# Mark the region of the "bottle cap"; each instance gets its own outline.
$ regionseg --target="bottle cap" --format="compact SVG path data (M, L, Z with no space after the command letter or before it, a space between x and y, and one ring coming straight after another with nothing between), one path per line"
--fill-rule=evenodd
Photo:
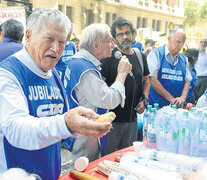
M90 160L86 157L81 157L77 159L76 159L74 163L74 165L75 169L79 171L83 171L87 168L89 161Z

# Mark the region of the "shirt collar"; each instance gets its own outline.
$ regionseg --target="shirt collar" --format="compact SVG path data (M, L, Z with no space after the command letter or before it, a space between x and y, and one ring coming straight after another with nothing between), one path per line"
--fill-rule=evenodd
M81 57L91 62L92 63L100 70L100 64L101 66L100 60L97 59L93 54L88 51L84 49L80 49L82 50L78 51L78 53L77 53L72 57L77 58Z
M19 43L19 42L13 39L8 37L4 37L2 41L3 42L14 42Z
M165 49L165 55L168 62L174 65L178 62L178 59L179 53L177 54L173 57L166 44Z
M34 73L39 76L43 78L48 79L52 76L52 70L50 70L47 72L42 71L35 63L31 57L26 49L25 45L23 48L23 49L13 55L14 56L18 59L26 66Z

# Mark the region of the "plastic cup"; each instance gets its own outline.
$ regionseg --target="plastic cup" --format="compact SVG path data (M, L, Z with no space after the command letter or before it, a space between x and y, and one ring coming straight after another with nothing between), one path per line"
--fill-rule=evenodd
M135 152L139 152L144 146L143 142L139 141L135 141L133 142L134 150Z
M83 171L87 168L89 161L90 160L86 157L81 157L77 159L76 159L74 163L74 165L75 169L79 171Z

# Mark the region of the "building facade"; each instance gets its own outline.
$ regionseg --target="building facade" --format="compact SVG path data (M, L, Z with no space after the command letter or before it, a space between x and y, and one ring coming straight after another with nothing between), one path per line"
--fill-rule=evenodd
M74 31L76 35L80 35L83 28L88 25L92 23L105 23L111 25L114 19L120 16L124 17L132 22L134 26L138 31L139 39L148 38L151 36L160 35L168 33L170 27L179 27L183 28L184 22L184 0L43 0L24 0L33 4L33 8L45 7L50 8L56 8L66 13L73 23ZM8 5L8 1L1 1L1 6ZM20 6L20 4L16 2L15 6Z

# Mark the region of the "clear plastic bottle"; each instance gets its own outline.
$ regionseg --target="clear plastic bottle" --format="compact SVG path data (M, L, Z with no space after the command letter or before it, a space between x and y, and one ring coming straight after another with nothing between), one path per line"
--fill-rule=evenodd
M202 118L202 111L198 110L196 113L196 108L193 108L191 109L190 118L192 122L192 129L191 144L191 154L189 155L193 156L197 156L195 157L199 156L198 153L198 148L199 132L200 120L198 120Z
M159 115L161 116L158 116L162 118L157 118L155 120L156 139L157 150L165 151L166 147L165 149L166 146L165 141L166 136L165 138L165 129L166 113L168 112L164 111L163 110L162 114ZM162 112L158 112L160 113Z
M146 147L147 139L147 121L150 115L151 111L152 105L147 105L147 108L144 113L143 118L143 142Z
M109 175L108 180L139 180L136 176L130 175L125 173L111 172Z
M179 139L179 153L181 154L190 155L191 141L191 131L192 125L190 124L192 124L190 119L188 115L188 111L184 111L183 114L183 116L180 128Z
M165 131L165 151L169 152L176 153L178 152L179 136L179 127L176 117L175 119L175 114L168 114L166 111L165 116L165 129L164 127Z
M154 122L155 123L156 110L157 109L153 108L152 107L150 115L147 121L147 147L150 148L156 148L156 137L155 126Z
M140 158L150 159L155 161L164 162L173 165L178 166L180 169L180 171L190 170L191 171L196 171L199 167L204 161L206 159L202 158L192 157L186 155L173 153L161 151L158 151L154 149L142 149L144 150L140 150L139 155Z
M201 157L207 157L207 112L204 112L204 118L201 120L199 128L199 133L198 148L199 146L198 151L198 155Z

